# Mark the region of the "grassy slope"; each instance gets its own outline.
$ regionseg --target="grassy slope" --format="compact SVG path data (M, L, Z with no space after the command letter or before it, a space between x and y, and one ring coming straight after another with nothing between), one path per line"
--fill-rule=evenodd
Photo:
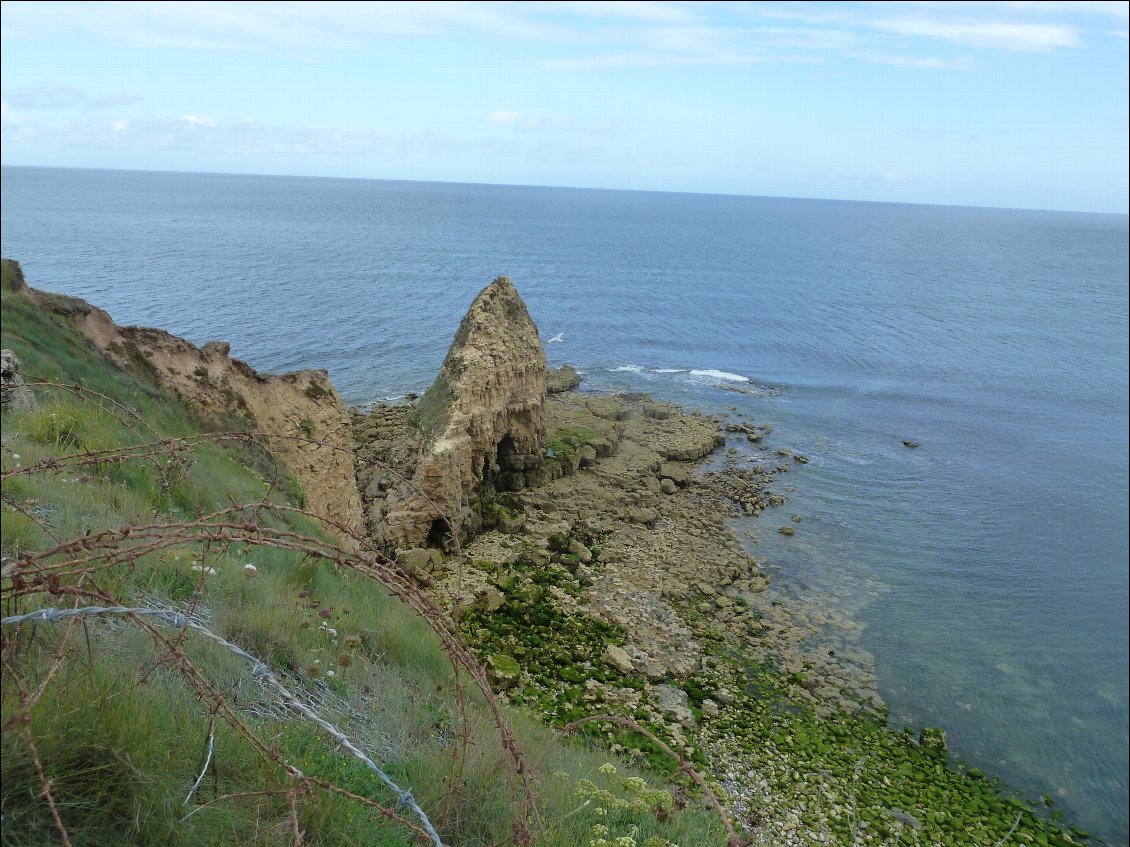
M2 711L4 725L21 712L20 685L30 692L45 680L56 655L62 663L24 725L14 723L3 737L2 842L7 845L63 843L41 786L45 780L73 845L294 844L285 773L221 720L215 721L215 755L193 800L184 803L205 759L211 723L209 709L149 633L121 618L88 618L71 629L60 623L5 627ZM310 693L324 716L345 730L402 785L409 786L449 842L461 846L508 841L514 784L481 697L468 697L470 744L457 793L447 788L459 735L450 664L430 629L372 580L298 553L264 545L183 540L82 578L62 578L134 604L194 604L212 629L261 658L294 688ZM104 528L186 520L237 501L297 502L293 485L260 449L201 443L183 468L166 456L10 477L3 485L2 549L5 559ZM43 379L81 385L137 412L141 424L102 398L37 387L40 410L18 415L3 412L3 469L54 457L147 442L153 430L167 437L189 437L202 431L181 406L143 378L112 367L64 324L9 288L13 268L4 260L3 346L17 352L28 382ZM536 828L540 845L588 844L596 827L609 826L609 838L638 830L638 843L722 844L718 822L692 807L661 824L642 807L657 801L636 783L597 769L609 757L565 745L532 721L511 714L525 756L537 769L538 818L554 824ZM281 715L239 658L191 633L183 644L189 657L259 739L302 771L389 806L394 799L365 766L342 754L311 724ZM405 831L357 801L317 789L297 798L297 820L307 845L389 845L410 843ZM73 601L23 590L3 579L4 615ZM265 510L246 519L317 538L321 531L305 518ZM246 563L255 563L257 578L245 578ZM224 799L243 792L270 792Z

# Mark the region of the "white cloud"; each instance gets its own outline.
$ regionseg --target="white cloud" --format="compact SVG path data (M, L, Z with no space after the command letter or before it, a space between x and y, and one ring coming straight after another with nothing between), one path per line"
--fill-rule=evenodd
M956 22L934 19L907 18L879 20L872 22L875 28L896 34L940 39L970 46L994 48L1026 52L1043 51L1058 47L1074 47L1079 45L1078 31L1073 27L1064 25L969 21Z
M639 51L620 53L606 53L571 59L550 59L539 61L538 66L544 69L570 71L596 70L606 68L711 66L744 65L771 62L813 63L820 60L812 57L782 57L737 53L699 54L684 55L654 51Z
M15 127L23 124L23 119L11 109L9 102L7 98L0 100L0 122L5 126Z
M503 110L496 110L489 113L487 117L488 122L497 126L503 126L518 129L563 128L569 123L563 117L533 115L517 111Z
M667 2L646 2L646 0L599 0L595 3L578 0L574 2L532 3L531 7L553 13L571 12L576 14L601 18L615 18L649 22L670 23L684 22L694 20L695 12L692 4L686 4Z
M215 125L215 121L210 118L189 114L180 116L181 121L191 126L201 126L210 127Z
M846 29L838 29L803 27L758 27L752 31L760 46L789 47L819 50L849 48L859 43L860 35Z
M4 3L1 10L4 39L66 39L149 47L180 47L231 51L284 50L313 58L327 50L370 48L397 37L461 37L570 46L568 55L542 59L538 66L554 70L741 64L834 58L848 53L899 56L908 50L891 45L892 37L909 36L975 47L1032 52L1080 45L1080 22L1088 17L1127 20L1126 2L984 2L782 3L709 3L636 0L506 3L482 2L294 2L278 3L178 2L109 2ZM963 62L927 56L883 63L925 68L963 67ZM43 100L80 105L80 92L59 90L38 95ZM783 21L804 22L797 26L764 25Z
M868 62L906 68L929 70L957 70L968 71L977 69L977 64L975 60L969 57L961 57L954 59L947 59L934 56L910 56L870 52L850 53L855 58Z
M1130 4L1123 0L998 0L991 2L984 0L934 0L930 2L919 2L908 4L915 7L952 8L961 7L985 10L1045 15L1052 14L1065 14L1101 16L1126 19L1130 16Z
M68 85L45 84L39 86L9 89L4 93L8 100L18 108L47 110L77 108L93 109L135 103L141 99L135 95L124 93L96 96Z
M488 121L493 124L498 125L511 125L522 121L522 113L514 111L497 110L491 112L488 116Z
M120 119L112 122L111 126L114 131L119 132L128 130L130 122L130 120Z

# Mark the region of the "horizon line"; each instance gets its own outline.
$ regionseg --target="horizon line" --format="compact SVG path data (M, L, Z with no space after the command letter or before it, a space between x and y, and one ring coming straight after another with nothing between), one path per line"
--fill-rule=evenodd
M1129 218L1130 211L1120 212L1032 207L989 206L951 203L938 203L792 195L753 194L655 189L568 185L550 185L531 183L506 183L355 176L334 176L288 173L273 173L230 171L212 171L72 166L68 165L33 165L0 162L0 168L16 168L53 170L99 171L121 173L135 173L213 176L241 176L271 178L287 178L409 183L441 185L464 185L488 187L546 189L581 191L598 191L760 199L912 206L959 209L976 209L1010 211L1111 216Z

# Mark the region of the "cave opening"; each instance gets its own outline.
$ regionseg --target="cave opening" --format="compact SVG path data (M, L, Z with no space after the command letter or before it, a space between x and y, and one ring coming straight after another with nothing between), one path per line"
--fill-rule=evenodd
M517 447L512 437L507 434L499 441L496 452L496 462L499 467L504 470L508 470L511 457L515 456L518 452Z
M448 544L448 536L449 532L447 522L442 518L436 518L432 523L427 537L426 546L429 548L435 548L446 551Z

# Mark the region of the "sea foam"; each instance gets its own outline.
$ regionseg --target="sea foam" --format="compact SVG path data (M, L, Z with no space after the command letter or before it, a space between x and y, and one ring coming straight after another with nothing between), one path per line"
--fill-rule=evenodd
M690 374L694 376L733 382L750 382L750 379L744 376L732 373L714 369L691 369Z

